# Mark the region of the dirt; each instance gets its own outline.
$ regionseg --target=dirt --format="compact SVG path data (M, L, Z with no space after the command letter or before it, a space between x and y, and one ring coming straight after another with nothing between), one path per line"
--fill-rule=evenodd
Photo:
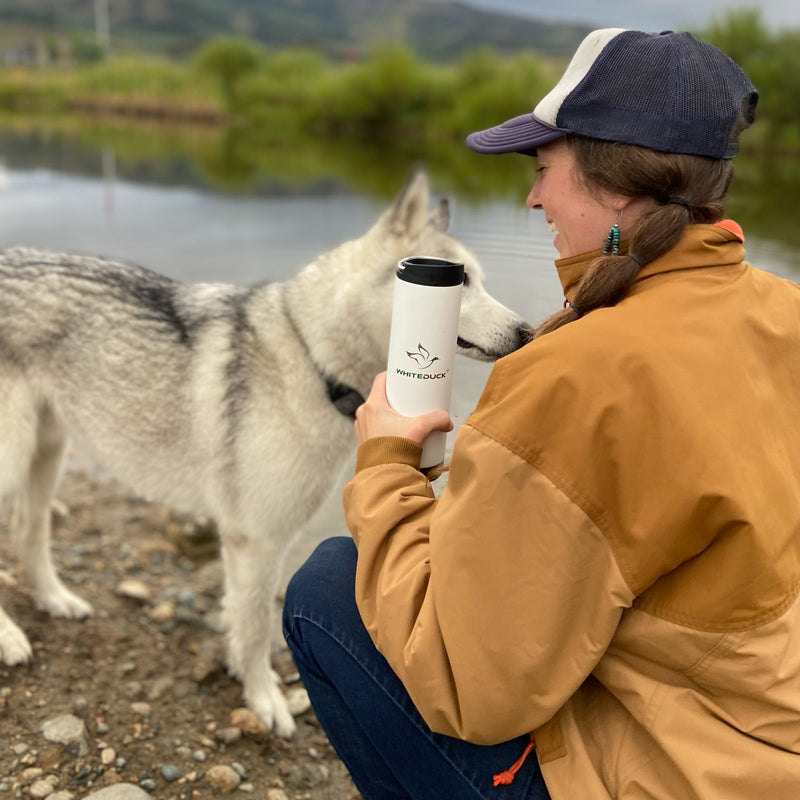
M137 498L108 478L72 469L62 479L54 518L53 555L65 585L94 606L94 615L84 620L54 620L36 610L26 591L27 581L15 558L4 519L0 523L0 598L5 609L31 640L34 656L29 664L11 667L0 664L0 799L43 798L80 800L114 784L134 784L154 798L208 798L235 796L259 800L356 800L360 797L310 709L297 715L298 732L291 741L280 740L262 728L243 710L241 685L227 674L223 661L223 640L218 628L222 573L213 526ZM85 744L49 742L41 729L45 722L69 714L85 724ZM275 647L274 663L289 693L302 700L302 688L289 652L281 642Z

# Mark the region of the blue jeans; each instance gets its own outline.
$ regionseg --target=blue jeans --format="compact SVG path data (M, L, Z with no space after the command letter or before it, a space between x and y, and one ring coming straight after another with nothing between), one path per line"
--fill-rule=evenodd
M494 746L481 746L432 732L416 710L400 680L375 647L362 622L353 597L357 551L351 539L339 536L322 542L290 581L286 595L283 623L285 637L320 722L365 800L473 800L495 798L499 800L550 800L534 752L526 759L510 785L493 786L493 776L507 769L520 757L530 740L527 735Z

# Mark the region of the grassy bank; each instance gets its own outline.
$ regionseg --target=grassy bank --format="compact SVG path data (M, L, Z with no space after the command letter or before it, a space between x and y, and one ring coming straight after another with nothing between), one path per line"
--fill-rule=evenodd
M216 123L225 120L226 110L214 78L186 65L150 57L127 56L108 60L88 67L68 69L36 69L10 68L0 69L0 108L8 112L39 113L87 112L96 114L165 118L176 120L204 120Z
M358 138L409 136L416 138L461 136L464 130L488 124L530 106L556 79L555 67L529 54L500 60L488 51L477 51L453 66L436 66L422 62L402 47L388 48L359 63L332 63L313 51L301 49L267 52L243 40L225 40L209 44L190 65L146 57L112 58L94 66L70 70L0 69L0 109L9 112L39 113L72 112L250 126L271 140L290 141L301 131Z
M290 142L302 134L376 141L398 139L431 140L461 139L466 131L485 127L530 108L553 85L564 66L530 53L502 58L488 50L475 50L451 65L424 62L403 46L387 47L356 63L337 62L309 49L268 50L246 39L228 37L211 41L201 48L190 63L142 56L113 57L94 65L68 69L0 69L0 111L34 113L72 112L98 115L159 119L250 128L250 135L266 142ZM800 35L798 31L767 32L757 11L734 12L701 35L721 47L743 66L760 89L758 124L742 138L744 150L797 154L800 149Z

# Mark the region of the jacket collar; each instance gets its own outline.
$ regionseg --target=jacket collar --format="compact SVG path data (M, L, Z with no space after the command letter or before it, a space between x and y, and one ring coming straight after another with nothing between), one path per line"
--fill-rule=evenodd
M740 264L745 258L743 233L738 224L731 220L723 220L714 224L700 224L687 226L678 244L661 257L643 267L636 278L637 283L647 277L657 274L681 269ZM578 283L594 259L602 255L602 250L598 249L587 253L554 261L566 300L571 302ZM623 253L627 252L628 242L623 240L620 247Z

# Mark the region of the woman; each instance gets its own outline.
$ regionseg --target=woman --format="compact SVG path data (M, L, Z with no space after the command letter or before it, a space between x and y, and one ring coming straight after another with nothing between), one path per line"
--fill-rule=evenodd
M355 425L359 446L355 474L344 491L345 513L353 538L325 542L289 584L284 630L322 723L365 798L796 798L800 781L800 658L798 592L800 569L800 289L745 262L742 230L722 214L739 133L752 121L757 94L744 73L718 50L683 33L650 34L608 28L585 39L558 85L529 113L467 138L481 152L522 152L537 156L539 172L527 205L543 211L555 234L566 306L536 329L529 344L496 364L479 403L457 435L447 484L438 501L419 466L420 443L430 431L452 426L443 412L407 420L385 402L385 375L379 375Z

